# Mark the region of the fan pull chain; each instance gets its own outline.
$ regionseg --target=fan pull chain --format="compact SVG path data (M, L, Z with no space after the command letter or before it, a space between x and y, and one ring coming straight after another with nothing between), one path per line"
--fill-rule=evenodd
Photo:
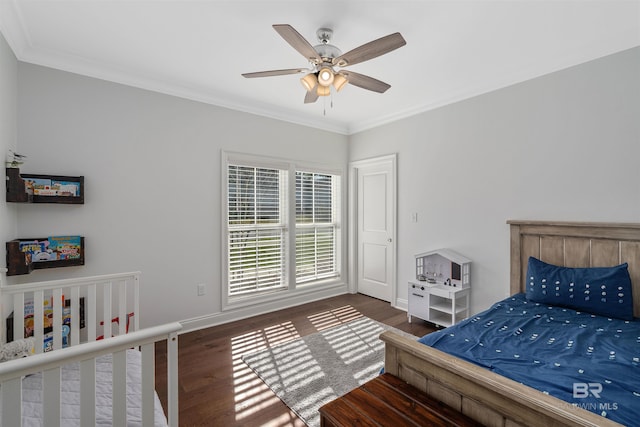
M323 115L326 116L326 100L327 96L323 96ZM333 106L333 91L330 91L329 98L330 96L330 107L332 110Z

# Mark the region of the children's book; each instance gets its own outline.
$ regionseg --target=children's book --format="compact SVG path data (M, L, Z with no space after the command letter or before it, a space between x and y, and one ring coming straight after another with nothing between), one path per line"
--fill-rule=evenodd
M57 191L57 195L62 196L72 196L76 197L80 195L80 183L71 181L64 181L52 180L52 185Z
M32 241L21 241L19 244L19 250L25 253L26 262L39 262L55 260L56 255L49 249L49 241L45 240L41 241L34 240Z
M65 303L63 308L62 331L62 347L65 348L70 345L70 338L71 316L71 307Z
M43 352L48 352L53 350L53 335L52 333L48 333L44 335L43 340Z
M24 339L34 335L34 300L26 300L24 304ZM45 338L52 328L53 322L53 312L52 297L44 298L43 307L43 317ZM46 341L45 343L45 350L46 348Z
M41 190L46 188L50 188L52 184L52 180L51 179L43 178L26 178L25 181L26 186L31 188L33 190Z
M70 259L76 259L81 257L81 236L50 236L48 239L50 249L57 254L57 259L61 260Z
M26 178L26 186L33 190L33 194L38 195L57 195L57 188L53 186L52 180L44 178Z

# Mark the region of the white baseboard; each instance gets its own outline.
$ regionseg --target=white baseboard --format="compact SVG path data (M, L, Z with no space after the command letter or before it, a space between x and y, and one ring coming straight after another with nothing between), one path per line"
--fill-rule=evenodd
M396 304L393 307L404 311L408 311L408 300L404 299L397 298L396 300Z
M183 328L179 333L182 334L243 319L284 309L348 293L347 286L341 286L292 296L275 301L267 302L263 304L256 304L240 308L184 320L180 321Z

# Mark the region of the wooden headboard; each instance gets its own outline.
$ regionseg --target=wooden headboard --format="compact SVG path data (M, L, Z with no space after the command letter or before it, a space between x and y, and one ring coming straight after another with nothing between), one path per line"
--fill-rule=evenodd
M551 264L570 267L593 267L612 266L627 262L633 287L634 315L640 318L640 224L609 223L565 222L531 221L509 220L511 233L510 240L510 290L512 294L526 291L527 259L532 256Z

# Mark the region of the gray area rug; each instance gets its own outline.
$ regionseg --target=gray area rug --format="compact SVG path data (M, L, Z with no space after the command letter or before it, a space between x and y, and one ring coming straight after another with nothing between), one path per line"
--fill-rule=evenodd
M377 337L385 330L390 330L413 339L417 337L366 317L362 317L344 324L242 357L243 361L273 390L276 395L310 427L316 427L320 425L318 409L324 404L354 389L378 375L384 364L384 343Z

